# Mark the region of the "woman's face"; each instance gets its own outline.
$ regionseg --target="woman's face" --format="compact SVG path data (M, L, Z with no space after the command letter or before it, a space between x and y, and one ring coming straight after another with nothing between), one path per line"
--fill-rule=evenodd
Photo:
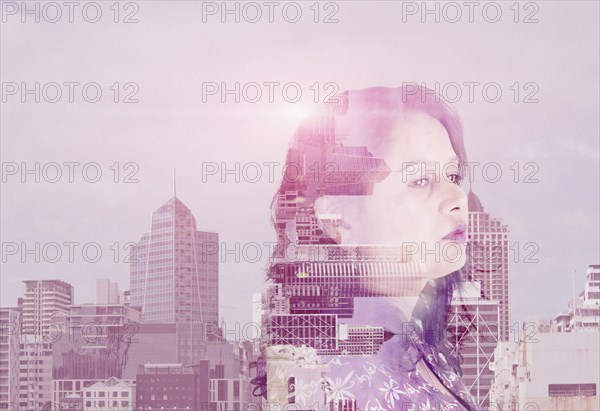
M401 244L407 247L412 258L418 262L427 279L444 276L462 267L466 260L466 231L468 215L467 198L459 184L461 179L458 159L451 145L447 131L438 120L421 112L410 112L397 119L392 129L391 144L384 151L372 153L377 157L383 158L392 171L383 181L375 184L373 196L347 196L325 199L324 203L333 204L336 209L329 212L341 212L344 223L341 230L343 244ZM459 232L450 237L446 237L458 228Z

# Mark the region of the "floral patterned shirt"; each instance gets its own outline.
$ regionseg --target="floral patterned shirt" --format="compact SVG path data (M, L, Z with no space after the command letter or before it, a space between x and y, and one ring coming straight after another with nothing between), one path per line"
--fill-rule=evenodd
M446 411L463 410L477 410L475 403L457 375L452 371L445 356L427 344L419 337L418 324L407 321L400 310L381 298L356 298L354 322L384 327L395 335L383 344L376 356L353 357L347 356L324 357L328 362L330 372L325 376L323 385L326 395L326 404L336 404L339 409L374 410L442 410ZM419 370L429 369L432 376L436 376L453 396L436 388ZM422 361L422 367L417 366L418 361Z

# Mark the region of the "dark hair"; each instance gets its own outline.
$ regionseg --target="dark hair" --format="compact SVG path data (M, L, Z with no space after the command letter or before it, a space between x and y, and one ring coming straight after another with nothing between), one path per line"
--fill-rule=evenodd
M447 275L431 281L424 289L421 294L413 312L412 320L420 326L423 340L429 345L445 355L449 365L458 375L462 375L462 370L460 364L462 357L458 351L454 349L458 342L453 339L449 339L448 330L448 317L454 292L462 277L460 269Z
M322 147L317 144L323 141L336 143L348 150L357 149L366 147L374 157L382 157L393 141L392 130L400 117L409 112L423 112L439 121L447 131L452 147L458 158L461 170L467 159L463 141L463 128L459 117L454 109L432 90L411 83L397 88L374 87L362 90L354 90L343 92L317 108L314 113L302 122L296 131L287 152L286 164L292 164L303 158L305 147L311 147L317 150ZM424 332L422 337L427 344L445 354L451 367L460 374L460 366L458 360L451 354L452 348L447 336L447 318L454 291L461 277L460 271L456 271L443 277L430 281L423 290L414 311L412 320L416 322ZM276 229L279 247L275 249L273 257L280 256L283 247L291 241L286 224L277 223L275 216L278 211L279 201L290 187L290 182L284 178L271 203L271 216L273 225ZM309 186L307 191L313 193L306 196L304 207L313 207L316 200L327 192L321 187L311 190L311 179L306 179L301 182ZM266 395L266 376L263 370L258 370L258 375L252 382L256 385L255 393L260 386L260 395ZM347 187L354 194L370 195L374 182L369 186ZM272 278L275 269L272 263L267 272L267 277ZM343 142L337 140L341 133L345 134ZM338 126L344 130L337 130ZM335 239L328 239L335 243Z

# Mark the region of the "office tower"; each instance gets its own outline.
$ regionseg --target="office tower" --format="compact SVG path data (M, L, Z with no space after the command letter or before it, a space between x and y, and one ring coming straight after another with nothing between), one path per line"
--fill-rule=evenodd
M493 217L486 213L479 198L473 191L469 191L468 196L469 219L468 224L468 257L464 272L464 279L479 282L481 286L481 298L498 302L500 311L499 324L499 331L500 341L507 341L510 334L510 315L509 296L510 292L509 277L509 252L508 227L502 223L501 219Z
M150 232L143 234L140 240L133 248L130 269L130 291L131 305L142 308L143 323L218 323L218 233L197 231L196 220L189 209L175 196L152 213L151 227Z
M73 287L69 284L63 281L57 280L25 280L26 290L22 302L22 333L41 337L48 336L50 332L55 332L64 315L69 314L69 307L73 302Z
M463 359L462 368L463 374L461 379L477 403L484 408L489 405L489 391L493 377L488 365L494 362L493 353L499 341L507 341L510 334L509 285L509 260L508 227L502 224L501 219L495 218L486 213L478 196L471 189L468 194L468 207L469 211L468 230L467 263L463 269L463 282L458 293L454 294L451 311L449 315L449 333L456 342L455 350L459 351Z
M7 410L18 409L19 401L19 354L20 332L20 311L15 308L0 308L0 410Z
M448 324L448 330L455 348L454 352L458 351L462 357L461 368L463 373L461 380L479 406L483 409L487 409L489 405L489 392L494 376L490 366L494 361L494 351L498 345L499 335L498 325L499 321L499 306L497 301L490 301L481 297L480 284L476 281L458 283L459 287L455 290L451 305Z

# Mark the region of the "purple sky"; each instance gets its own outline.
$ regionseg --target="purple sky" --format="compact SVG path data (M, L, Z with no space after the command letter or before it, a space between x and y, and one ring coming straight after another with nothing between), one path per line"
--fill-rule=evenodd
M138 1L137 24L114 23L110 3L102 3L103 15L98 24L84 22L80 8L75 10L74 23L68 23L66 7L60 22L21 23L19 15L5 15L1 28L1 80L5 83L98 82L104 93L96 104L84 102L78 87L74 103L68 103L65 86L61 102L20 103L20 94L6 96L1 112L2 164L63 162L100 163L104 175L97 184L85 182L78 167L72 184L65 173L58 183L20 181L20 176L3 175L1 231L3 243L98 242L104 254L98 263L85 262L78 247L72 264L65 253L58 263L26 261L10 255L2 265L0 306L14 305L26 279L62 279L74 285L76 303L95 301L94 278L110 278L126 290L129 285L129 264L114 262L110 244L135 241L150 228L150 214L172 196L172 169L177 168L177 195L195 214L200 229L217 231L226 244L275 241L269 221L269 203L278 183L265 175L257 182L221 182L217 175L202 181L202 162L250 163L282 162L289 140L303 112L314 107L312 85L318 81L322 102L328 81L338 84L340 90L424 82L431 88L457 82L464 95L455 103L466 128L466 146L471 161L499 163L504 174L498 183L485 182L479 170L472 187L488 211L509 225L511 245L518 243L520 261L511 265L511 307L514 322L535 314L547 320L565 308L571 295L572 272L577 269L576 292L582 290L586 266L599 263L599 94L599 27L597 2L538 2L537 23L515 23L511 2L502 3L502 16L497 24L485 22L479 6L470 24L465 8L460 22L420 22L420 15L403 17L401 2L339 2L338 23L314 23L310 3L303 3L301 21L289 24L282 18L281 7L275 10L275 22L237 23L210 16L202 23L202 2ZM251 293L261 291L267 248L258 263L236 262L230 254L220 266L221 315L228 323L250 321ZM286 103L277 87L273 104L268 101L266 85L261 102L220 103L218 96L202 97L202 83L295 82L302 86L303 98L297 103ZM114 103L110 87L114 83L138 83L137 104ZM137 184L113 183L112 163L138 163ZM473 102L468 99L467 82L498 83L503 97L494 104L483 99L481 86L476 87ZM539 244L538 263L523 263L527 242ZM525 184L521 180L535 168L523 169L526 163L537 163L539 183ZM511 164L521 164L520 182L515 184ZM537 86L536 103L522 102ZM515 104L514 83L518 83L520 101ZM520 10L519 20L536 10ZM320 19L334 10L320 8ZM446 86L447 96L454 97L454 89ZM120 19L134 10L121 10ZM129 92L121 89L120 100Z

